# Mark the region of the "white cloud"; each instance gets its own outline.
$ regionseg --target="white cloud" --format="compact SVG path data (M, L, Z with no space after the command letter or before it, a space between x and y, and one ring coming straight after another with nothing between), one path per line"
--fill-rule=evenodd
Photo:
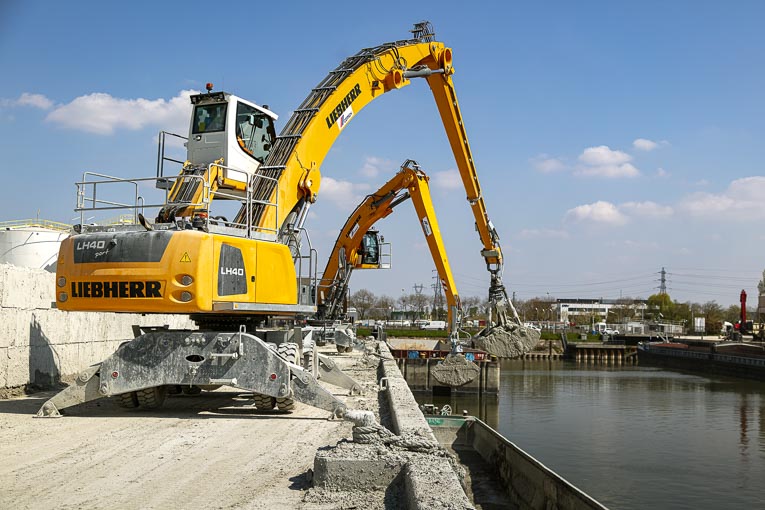
M564 219L576 222L590 222L618 226L626 223L627 219L614 204L603 201L599 201L594 203L581 205L567 211Z
M370 157L366 157L365 161L360 171L363 176L370 178L376 178L381 172L392 176L396 166L392 161L372 156Z
M639 176L640 172L635 166L630 163L633 157L622 151L610 149L607 145L586 148L578 158L582 165L578 166L574 173L576 176L593 177L618 178L631 178Z
M580 161L588 165L596 166L605 165L620 165L628 162L632 160L632 157L627 153L617 150L611 150L608 146L603 145L595 147L586 148L579 157Z
M109 135L119 129L138 130L148 126L160 127L166 130L182 134L187 131L191 106L188 96L199 92L192 90L182 90L176 97L166 100L161 98L152 100L142 98L132 99L117 98L105 93L95 93L78 97L66 104L56 106L48 115L45 120L73 129L99 134Z
M456 169L446 170L447 171L436 172L432 174L431 179L434 187L446 190L450 190L459 189L463 187L462 179L459 173Z
M701 179L701 180L695 182L694 184L695 186L704 187L708 186L710 183L709 181L705 179Z
M639 176L640 174L639 170L630 163L626 163L621 165L605 165L589 167L583 167L579 168L575 171L575 175L579 176L590 177L623 178L631 178Z
M732 220L740 221L765 219L765 202L762 198L765 194L765 176L753 176L733 180L726 190L720 193L697 192L690 195L681 201L678 207L692 216L719 219L728 221Z
M50 109L53 105L53 101L41 94L36 94L25 92L16 99L0 99L0 107L20 107L28 106L45 110Z
M647 152L656 149L659 145L658 143L651 140L642 138L639 138L633 141L633 148L636 150L645 151Z
M564 230L546 229L523 229L520 233L520 237L525 238L537 238L560 239L567 239L571 237L568 232Z
M16 104L20 106L29 106L45 110L50 109L53 105L53 101L43 95L39 94L32 94L25 92L16 100Z
M659 167L656 172L657 177L662 178L666 178L670 176L670 173L665 170L664 168L660 167Z
M543 173L551 173L561 171L566 169L566 166L561 159L552 157L546 154L541 154L529 160L537 171Z
M319 195L319 200L330 202L349 213L359 204L369 189L369 185L365 183L353 183L349 181L338 180L327 176L322 176Z
M624 212L637 216L652 218L661 218L670 216L674 213L674 209L670 206L664 206L651 201L646 201L642 202L627 202L619 206L619 209Z

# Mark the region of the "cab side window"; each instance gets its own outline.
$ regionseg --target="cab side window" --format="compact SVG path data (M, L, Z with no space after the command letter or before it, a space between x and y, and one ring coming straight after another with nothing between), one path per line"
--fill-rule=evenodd
M223 103L221 104L216 104L200 105L196 106L194 116L193 133L196 134L223 131L225 128L225 122L227 105Z

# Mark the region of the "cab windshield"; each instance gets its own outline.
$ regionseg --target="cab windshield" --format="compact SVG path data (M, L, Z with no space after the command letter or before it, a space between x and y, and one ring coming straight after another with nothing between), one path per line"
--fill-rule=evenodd
M240 147L248 154L262 163L267 156L272 146L275 136L275 129L271 118L260 111L242 102L238 102L237 107L236 122L237 140Z
M217 104L197 105L195 108L192 134L199 134L204 133L224 131L227 106L226 102Z

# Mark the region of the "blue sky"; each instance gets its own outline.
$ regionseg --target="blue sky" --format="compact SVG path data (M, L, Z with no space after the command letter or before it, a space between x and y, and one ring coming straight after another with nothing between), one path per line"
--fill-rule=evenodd
M188 113L187 90L202 90L205 82L268 106L280 115L279 128L313 87L344 58L364 47L408 37L412 23L428 18L436 28L437 39L454 49L455 82L489 213L503 240L506 287L520 297L646 297L657 290L660 268L667 268L670 295L681 301L736 303L743 287L753 300L764 265L765 175L762 158L765 135L765 5L760 2L438 2L338 2L320 9L315 2L264 3L158 2L28 2L0 1L0 150L4 156L5 205L0 220L40 217L72 222L76 182L86 169L123 177L154 175L158 130L185 133ZM460 294L485 296L488 280L464 191L454 186L456 167L426 82L415 82L372 103L344 131L322 165L322 188L308 225L323 261L339 228L357 201L383 183L408 158L416 159L431 177L435 206ZM411 205L405 204L378 226L395 246L393 270L355 273L352 285L396 298L417 284L432 285L432 264Z

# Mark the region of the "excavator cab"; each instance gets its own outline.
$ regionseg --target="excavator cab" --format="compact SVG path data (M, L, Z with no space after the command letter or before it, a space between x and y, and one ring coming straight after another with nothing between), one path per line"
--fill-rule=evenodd
M265 106L261 106L225 92L212 92L212 84L208 84L208 92L190 96L193 108L187 145L187 159L193 167L205 167L222 159L223 179L235 182L246 182L266 159L276 139L275 122L279 117Z
M377 230L370 230L362 237L362 244L360 252L362 265L374 265L379 266L380 254L379 248L380 240Z
M386 269L390 268L390 243L384 243L384 237L375 229L371 229L363 235L358 252L360 258L358 263L353 266L357 269Z

